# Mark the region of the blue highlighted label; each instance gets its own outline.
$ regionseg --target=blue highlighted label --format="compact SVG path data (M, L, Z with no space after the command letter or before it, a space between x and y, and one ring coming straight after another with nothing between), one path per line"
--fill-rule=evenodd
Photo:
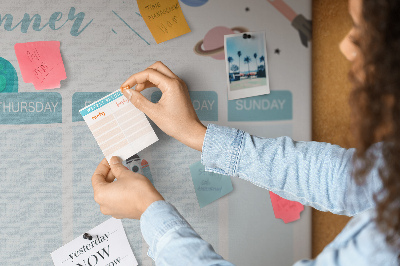
M205 121L218 121L218 94L214 91L193 91L189 93L190 97L195 110L200 120ZM152 93L151 97L151 101L154 103L158 102L161 98L162 94L160 90Z
M79 111L80 110L85 107L95 102L111 93L112 92L77 92L73 94L72 99L72 122L83 121L85 121Z
M80 111L81 116L85 116L92 112L93 112L118 98L124 95L122 94L119 90L109 95L103 99L99 100L96 104L89 106L86 108Z
M22 93L5 93L0 94L0 124L41 124L62 123L62 96L57 92L26 92Z
M270 94L234 100L228 101L228 121L265 121L288 120L293 120L293 106L292 93L289 91L271 91Z

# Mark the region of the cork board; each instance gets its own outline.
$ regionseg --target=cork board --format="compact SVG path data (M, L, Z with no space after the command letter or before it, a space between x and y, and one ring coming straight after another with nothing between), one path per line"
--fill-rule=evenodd
M314 141L328 142L339 145L346 148L352 147L352 143L347 137L349 132L350 114L350 110L348 102L351 89L351 85L347 77L350 65L341 53L339 49L339 43L351 28L351 19L348 13L348 1L344 0L333 1L325 0L313 1L312 7L313 11L313 40L312 61L313 65L312 78L312 84L313 88L312 97L312 137ZM349 220L349 217L331 214L318 211L313 209L312 216L312 256L315 257L322 251L324 247L332 241L343 228Z

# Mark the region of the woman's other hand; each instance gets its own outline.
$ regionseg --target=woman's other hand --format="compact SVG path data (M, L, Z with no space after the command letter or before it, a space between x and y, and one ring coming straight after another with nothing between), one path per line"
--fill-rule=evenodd
M160 193L155 188L150 181L144 176L133 172L127 169L122 163L119 157L114 156L110 160L110 165L105 158L100 163L96 169L92 177L92 183L95 201L100 205L100 209L103 214L112 216L118 219L126 218L139 219L145 210L155 201L164 200ZM114 179L117 179L114 183Z

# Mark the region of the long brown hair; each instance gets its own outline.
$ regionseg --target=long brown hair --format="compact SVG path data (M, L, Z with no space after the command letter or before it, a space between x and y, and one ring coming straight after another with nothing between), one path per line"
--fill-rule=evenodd
M360 185L365 179L367 175L373 167L377 158L367 151L377 141L382 141L382 158L385 165L379 169L379 174L382 181L383 187L374 197L376 204L377 215L375 219L380 230L386 237L387 244L400 251L400 22L399 18L400 12L400 0L363 0L361 33L359 38L354 41L359 48L363 58L360 66L355 66L349 74L354 87L350 99L354 120L353 129L355 133L357 150L355 160L362 163L355 168L354 176ZM360 69L363 74L361 79L357 73Z

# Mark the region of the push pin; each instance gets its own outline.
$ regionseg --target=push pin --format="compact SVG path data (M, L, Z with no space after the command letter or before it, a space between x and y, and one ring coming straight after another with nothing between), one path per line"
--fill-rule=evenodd
M244 39L250 39L251 37L251 35L249 34L244 33L243 36Z
M84 239L92 240L93 238L93 236L87 233L84 233L83 236Z

